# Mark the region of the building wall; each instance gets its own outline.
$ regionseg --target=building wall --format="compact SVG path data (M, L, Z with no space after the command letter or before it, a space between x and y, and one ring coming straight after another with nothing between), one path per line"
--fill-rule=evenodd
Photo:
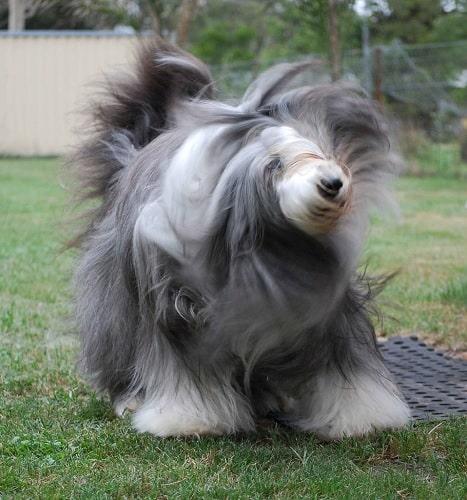
M128 68L131 63L137 40L133 35L117 35L113 33L87 32L25 32L10 34L5 32L0 35L0 156L33 156L62 155L67 151L76 139L76 133L82 126L83 119L78 112L87 102L87 96L96 95L94 84L103 79L104 72Z

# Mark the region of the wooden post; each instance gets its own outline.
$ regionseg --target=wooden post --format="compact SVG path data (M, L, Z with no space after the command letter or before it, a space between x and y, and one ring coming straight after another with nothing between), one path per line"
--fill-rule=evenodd
M383 103L383 96L382 85L383 81L382 76L382 51L381 47L376 47L374 53L374 59L375 57L374 66L374 98L382 107Z
M336 9L335 0L328 0L328 18L330 33L331 48L332 60L332 73L333 81L337 81L341 79L341 68L339 38L337 13Z
M196 12L198 5L198 0L184 0L179 8L178 15L178 19L176 31L176 35L177 45L184 48L188 41L190 27Z
M467 163L467 117L466 117L461 120L461 124L460 145L460 150L461 160L466 163Z

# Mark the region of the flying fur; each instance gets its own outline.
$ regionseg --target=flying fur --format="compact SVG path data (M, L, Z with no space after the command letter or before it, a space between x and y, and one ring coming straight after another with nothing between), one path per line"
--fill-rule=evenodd
M233 433L254 430L256 418L268 415L327 440L406 424L409 411L378 351L370 315L373 297L367 280L356 273L371 207L390 202L388 183L396 173L399 159L389 144L387 126L377 108L356 89L346 84L294 87L293 78L308 68L307 64L282 64L268 70L253 83L238 106L229 106L213 99L213 83L206 67L200 61L159 39L141 48L134 74L113 77L92 106L92 126L71 160L79 198L98 198L102 203L89 214L88 223L74 242L81 250L74 278L76 323L82 345L81 366L96 388L110 394L117 413L133 409L135 429L161 436Z

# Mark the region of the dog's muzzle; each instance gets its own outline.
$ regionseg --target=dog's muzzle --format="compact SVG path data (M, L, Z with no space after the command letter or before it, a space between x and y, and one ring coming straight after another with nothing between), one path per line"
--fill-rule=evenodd
M281 209L286 219L309 234L315 234L334 231L341 217L349 210L351 195L351 173L347 166L340 164L333 159L326 159L314 153L303 153L285 168L282 178L278 182L277 188Z

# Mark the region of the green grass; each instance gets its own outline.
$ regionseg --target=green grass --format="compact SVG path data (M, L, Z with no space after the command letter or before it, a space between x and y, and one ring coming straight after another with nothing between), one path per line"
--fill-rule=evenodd
M398 270L399 274L390 282L380 298L386 318L380 330L381 335L416 334L453 350L460 349L466 345L467 320L466 310L467 304L467 283L467 181L450 178L429 177L425 178L405 177L398 181L397 191L402 213L397 220L382 220L377 218L371 232L366 254L370 271L377 272Z
M460 143L431 143L423 133L419 131L414 131L404 130L401 140L404 151L407 158L406 167L407 173L421 177L433 176L442 177L447 176L467 180L467 168L466 164L461 162Z
M78 350L75 340L67 334L71 295L69 285L74 254L59 252L67 235L62 226L66 193L58 187L58 162L54 160L5 160L0 160L0 379L2 394L0 401L0 498L311 498L466 498L467 488L464 476L467 450L465 419L422 423L410 428L361 439L349 438L340 443L320 444L312 437L279 427L262 428L257 435L200 439L160 439L134 433L128 419L115 419L107 401L98 399L76 373L74 362ZM390 271L400 267L400 273L380 296L386 311L398 319L384 321L382 333L386 335L416 333L452 349L465 347L466 318L466 262L467 234L466 185L455 178L402 178L397 185L403 216L399 221L376 220L366 252L370 271Z

